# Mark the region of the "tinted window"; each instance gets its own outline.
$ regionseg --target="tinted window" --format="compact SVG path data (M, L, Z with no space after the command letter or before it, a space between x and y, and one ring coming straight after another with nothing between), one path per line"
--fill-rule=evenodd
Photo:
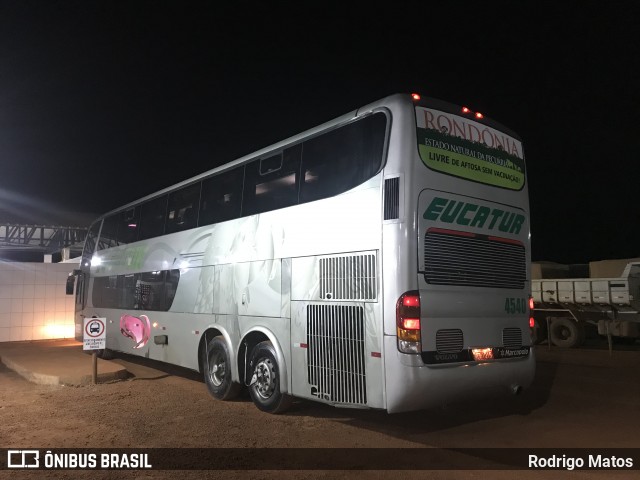
M98 250L114 247L119 245L123 245L137 241L138 234L139 214L140 208L136 207L112 215L104 219L103 225L98 244Z
M362 183L373 176L379 169L382 163L386 128L386 115L379 113L364 118L311 139L303 143L302 164L302 182L300 194L300 203L321 199L342 193Z
M132 243L138 240L138 236L140 217L140 207L134 207L126 210L118 214L119 218L118 231L117 237L118 245Z
M240 167L235 169L210 178L203 181L200 208L199 225L206 225L224 221L240 217L241 208L244 167Z
M106 218L105 217L103 224L98 245L98 250L100 250L113 247L117 245L117 231L118 223L116 215L112 215Z
M154 237L162 235L164 232L164 227L167 202L167 196L163 196L150 201L141 206L141 213L139 238L140 240Z
M117 276L111 276L107 277L94 277L92 300L95 306L99 306L105 308L116 308L118 304Z
M86 237L83 251L82 260L82 265L88 264L92 257L94 252L98 235L99 230L101 225L101 221L97 221L90 227Z
M135 286L135 308L142 310L162 310L164 305L164 281L165 271L159 271L157 272L147 272L136 275Z
M251 215L294 205L298 203L298 193L301 145L297 145L278 154L249 163L246 167L242 211L242 215Z
M95 307L139 310L168 311L172 304L177 288L180 276L179 270L168 270L164 271L147 272L132 274L102 277L95 277L93 282L92 300Z
M170 233L184 230L196 227L197 223L201 184L197 183L180 189L169 194L165 232Z

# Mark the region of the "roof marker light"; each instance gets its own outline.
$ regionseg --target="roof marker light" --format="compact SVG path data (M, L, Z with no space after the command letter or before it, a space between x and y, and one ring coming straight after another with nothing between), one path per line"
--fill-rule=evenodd
M478 112L476 112L475 115L476 118L480 119L484 118L484 115L482 113Z
M422 98L421 97L420 95L416 93L412 93L411 96L414 101L418 101Z
M466 114L466 113L470 113L470 109L467 107L462 107L462 112Z

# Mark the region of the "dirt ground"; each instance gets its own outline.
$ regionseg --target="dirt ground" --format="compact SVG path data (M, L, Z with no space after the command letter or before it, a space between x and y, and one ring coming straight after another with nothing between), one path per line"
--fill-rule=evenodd
M533 387L518 397L450 406L432 411L392 415L379 411L345 410L305 401L298 402L284 415L270 415L260 412L246 395L233 402L219 402L210 397L198 375L192 372L128 357L119 359L135 376L125 381L81 387L45 386L30 383L0 364L0 448L223 448L399 448L439 447L444 449L488 447L499 448L636 448L640 447L640 377L638 370L638 350L617 353L621 363L608 362L600 350L566 354L539 347L537 376ZM453 470L407 472L389 471L302 471L218 470L196 471L72 471L66 470L33 472L0 470L0 479L45 478L127 478L143 480L161 478L368 478L498 479L503 478L640 478L640 471L592 471L588 472ZM604 362L592 361L594 355L602 357Z

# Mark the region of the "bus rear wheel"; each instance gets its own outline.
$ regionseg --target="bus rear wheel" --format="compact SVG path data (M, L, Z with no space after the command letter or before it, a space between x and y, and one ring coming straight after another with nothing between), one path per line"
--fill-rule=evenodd
M254 404L261 410L268 413L277 414L282 413L288 409L292 402L292 398L288 394L283 394L280 390L280 370L273 345L267 340L256 345L251 354L249 391Z
M222 400L230 400L237 397L241 389L241 385L232 381L230 356L227 345L222 336L217 336L208 343L207 347L203 353L204 357L203 360L204 380L211 395L216 398Z

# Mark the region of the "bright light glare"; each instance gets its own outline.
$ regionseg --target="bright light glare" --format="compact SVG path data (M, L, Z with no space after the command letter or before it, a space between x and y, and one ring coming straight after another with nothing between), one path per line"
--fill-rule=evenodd
M93 266L99 266L102 264L102 260L99 256L95 255L92 257L91 264Z
M68 338L73 338L75 334L75 328L74 324L69 324L55 325L49 324L42 327L42 332L45 338L49 339Z
M489 360L494 358L493 355L493 350L490 348L474 348L476 349L472 349L472 354L474 358L474 360L478 361L483 360Z

